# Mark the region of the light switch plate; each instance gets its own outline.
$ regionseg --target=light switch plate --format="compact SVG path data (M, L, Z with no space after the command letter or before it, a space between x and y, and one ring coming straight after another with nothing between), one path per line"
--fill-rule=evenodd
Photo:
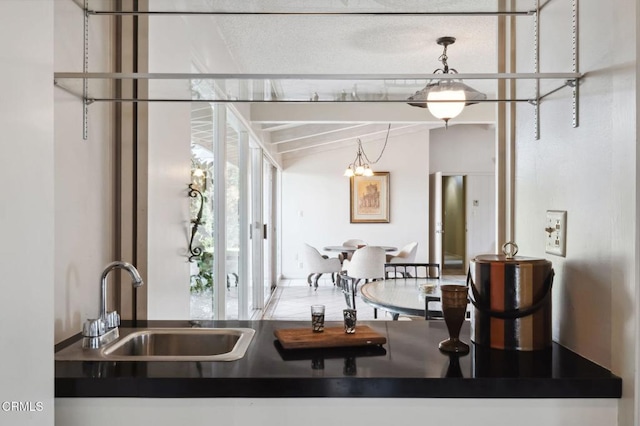
M562 256L566 256L566 231L567 211L548 210L546 214L545 231L546 243L545 252L552 254Z

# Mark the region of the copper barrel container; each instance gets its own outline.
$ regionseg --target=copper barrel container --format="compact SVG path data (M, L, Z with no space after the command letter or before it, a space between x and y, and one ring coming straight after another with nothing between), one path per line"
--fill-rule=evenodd
M554 274L550 260L516 256L517 246L513 243L506 243L503 247L504 255L480 255L470 262L468 280L470 301L474 305L471 328L471 339L474 343L496 349L526 351L541 350L550 347L552 343L552 308L551 291Z

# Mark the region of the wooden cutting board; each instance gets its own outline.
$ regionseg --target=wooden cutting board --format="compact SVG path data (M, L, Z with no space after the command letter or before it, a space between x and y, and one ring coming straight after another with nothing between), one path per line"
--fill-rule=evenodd
M278 329L273 332L284 349L326 348L375 345L381 345L386 343L386 337L374 331L368 326L356 326L356 332L353 334L346 334L343 327L325 327L324 331L319 333L313 332L310 327L290 329Z

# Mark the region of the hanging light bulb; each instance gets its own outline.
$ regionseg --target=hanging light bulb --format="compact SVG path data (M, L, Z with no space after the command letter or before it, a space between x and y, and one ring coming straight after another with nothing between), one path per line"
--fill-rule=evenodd
M447 47L455 42L455 37L441 37L437 39L437 43L443 47L443 52L439 59L442 63L443 67L435 70L432 74L449 74L453 77L450 79L434 79L429 82L426 87L416 93L412 96L408 98L410 105L424 108L428 108L432 115L437 118L445 121L445 128L448 128L448 121L461 113L466 105L470 105L476 103L481 100L486 100L486 94L481 93L465 84L461 80L453 78L458 71L448 67Z

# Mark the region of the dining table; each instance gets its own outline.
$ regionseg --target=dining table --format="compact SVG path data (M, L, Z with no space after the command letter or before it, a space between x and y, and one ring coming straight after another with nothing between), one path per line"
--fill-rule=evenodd
M416 316L428 319L442 318L442 312L437 308L431 309L432 304L437 307L441 299L440 286L446 284L465 285L464 279L452 278L422 278L400 277L374 281L363 284L360 289L360 296L363 301L376 309L380 309L390 313L393 320L397 320L400 315Z
M323 247L323 251L334 252L340 252L342 255L342 259L348 259L350 254L354 253L358 248L365 247L363 246L359 247L355 246L335 245L337 246L327 246ZM385 252L393 252L398 250L398 248L393 246L376 246L383 248Z

